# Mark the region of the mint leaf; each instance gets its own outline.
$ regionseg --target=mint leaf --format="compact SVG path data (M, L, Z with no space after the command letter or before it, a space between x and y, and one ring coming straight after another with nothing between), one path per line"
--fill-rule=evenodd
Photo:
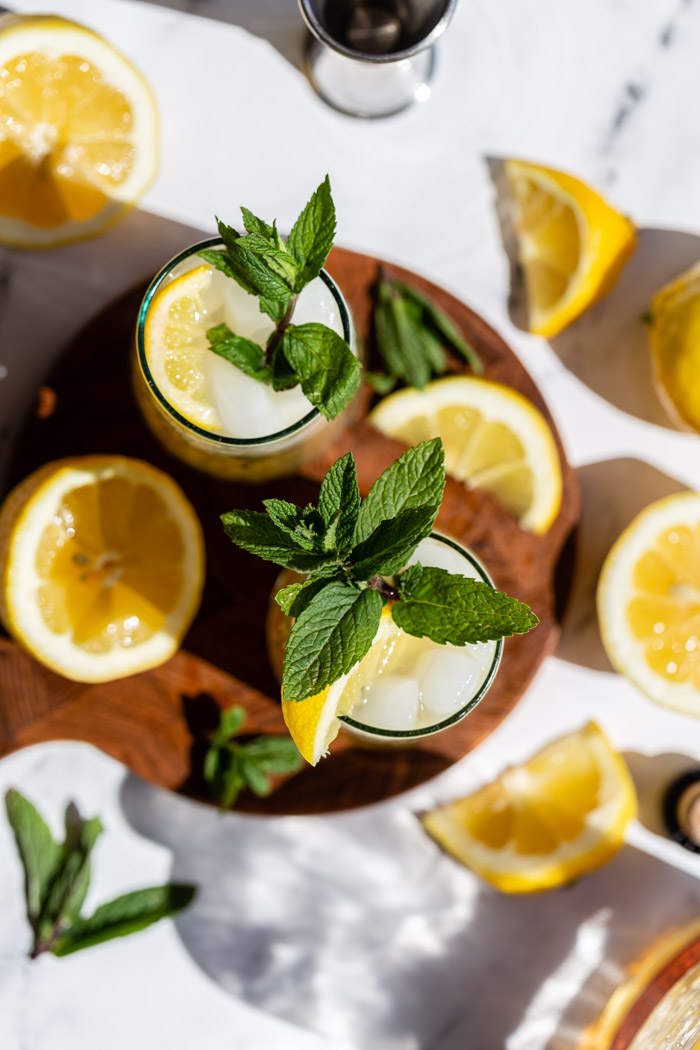
M298 749L290 737L271 735L261 735L241 746L246 758L249 763L254 762L259 770L272 774L282 775L295 773L302 767L302 761Z
M365 370L364 377L365 381L372 387L377 394L384 396L393 390L397 382L396 376L373 372Z
M370 536L353 550L350 560L353 576L359 581L365 581L376 575L391 576L403 569L421 540L430 535L435 518L435 507L423 507L401 511L395 518L382 521Z
M259 797L266 797L272 792L272 782L265 772L253 761L246 758L244 753L239 756L240 772L245 782L245 784L253 793Z
M277 591L275 595L275 600L282 611L286 615L290 615L295 601L306 584L299 582L295 582L284 587Z
M297 618L306 606L326 584L326 579L309 579L302 583L293 583L277 592L275 599L285 615Z
M318 512L326 526L326 549L334 548L343 554L348 552L352 544L354 531L360 507L360 497L355 460L351 453L347 453L332 466L323 479L319 495Z
M298 326L289 326L284 333L281 344L284 357L297 376L304 393L309 400L326 418L333 419L348 405L360 384L360 364L345 341L334 331L322 324L312 322Z
M287 249L295 259L297 266L297 272L293 289L297 294L312 280L317 277L323 267L334 240L336 225L336 215L328 175L314 193L294 224L287 241Z
M282 318L292 294L291 288L285 279L270 266L266 259L251 249L260 244L254 239L250 248L246 244L248 237L242 237L231 227L217 219L218 230L226 248L224 252L205 250L199 256L215 265L229 276L236 280L246 291L259 297L261 309L277 323ZM216 256L223 256L223 260L217 261Z
M239 240L238 246L262 258L273 271L287 282L293 281L297 269L295 261L287 251L283 243L279 244L270 242L263 236L257 233L252 233Z
M221 516L225 531L231 540L239 546L265 560L271 561L283 567L293 569L302 573L313 572L317 574L332 575L337 571L338 564L335 556L331 553L316 553L303 547L286 531L281 528L265 514L247 510L235 510Z
M14 836L24 874L27 917L36 935L43 903L46 897L61 860L61 848L54 840L46 824L34 806L16 790L10 788L5 795L6 811Z
M392 605L392 615L396 624L411 635L428 638L440 644L450 643L457 646L497 639L505 636L527 632L538 623L537 618L526 605L507 595L497 591L484 582L449 573L447 570L417 564L408 568L398 579L400 600Z
M374 483L368 495L361 505L355 532L355 544L360 543L368 538L381 522L396 517L401 511L427 507L434 508L433 522L436 518L445 486L444 451L440 437L421 443L405 451Z
M286 648L282 686L282 694L285 701L300 701L319 692L351 669L368 651L378 628L383 602L377 591L369 589L360 591L342 581L331 581L320 591L295 620Z
M420 319L424 325L432 328L454 352L463 357L476 373L483 373L483 365L476 351L466 340L448 315L433 301L419 292L413 287L397 281L394 285L404 297L415 304L422 313Z
M403 376L409 384L420 389L425 388L431 377L431 369L423 340L423 334L416 317L410 310L405 300L399 296L393 296L389 304L393 314L396 335L403 359Z
M278 344L271 354L270 361L270 366L272 374L272 387L276 391L289 389L299 384L299 380L295 372L286 359L281 345Z
M312 551L325 552L323 538L325 530L324 524L317 510L311 506L302 509L296 505L280 499L266 499L263 503L271 520L280 528L293 538L297 545L305 550Z
M211 738L213 747L221 747L227 743L238 734L245 720L246 715L245 708L240 705L233 705L232 707L221 711L219 725Z
M272 375L266 364L264 353L261 347L252 341L236 335L231 330L226 323L207 329L206 335L209 341L209 348L215 353L236 366L247 375L268 384L272 382Z
M51 950L58 956L64 956L85 948L144 929L163 918L177 913L190 903L196 892L195 887L181 884L168 885L133 891L97 908L92 917L76 920L68 930L57 939Z
M39 925L39 937L44 940L52 928L78 916L88 887L90 876L90 854L103 828L99 818L83 819L74 805L70 803L66 810L66 838L62 848L61 860L42 907Z
M279 248L283 248L284 244L277 231L276 224L270 225L263 220L258 218L248 209L242 206L241 212L246 230L250 233L258 234L270 245Z

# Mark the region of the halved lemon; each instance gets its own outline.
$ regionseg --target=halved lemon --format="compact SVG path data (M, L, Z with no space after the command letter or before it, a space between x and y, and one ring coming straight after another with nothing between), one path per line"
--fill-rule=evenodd
M622 757L611 747L603 733L593 722L581 730L565 736L548 745L525 764L507 769L499 778L471 795L424 815L422 822L429 834L452 855L505 893L528 893L563 885L604 864L622 845L626 827L636 814L636 797L633 782Z
M26 478L7 498L0 512L0 615L7 630L42 663L70 679L88 682L108 681L158 666L174 654L198 607L204 576L204 549L200 525L194 511L177 484L164 473L139 460L115 456L86 456L52 462Z
M52 15L6 15L0 18L0 242L20 247L49 247L95 234L120 217L134 203L152 181L157 167L157 117L154 99L143 77L122 54L89 28Z
M602 638L611 662L653 700L689 714L700 716L700 492L682 492L654 502L636 517L615 543L605 560L598 587L597 602Z
M525 275L530 331L548 337L556 335L613 286L635 245L634 225L609 205L601 196L580 180L557 170L515 160L507 160L505 169L512 202L519 257Z
M671 418L682 428L700 431L700 262L655 293L651 301L648 319L648 333L657 390Z
M146 357L154 382L167 401L184 417L204 430L219 431L223 428L216 409L210 400L203 365L210 346L205 333L211 325L205 299L214 278L212 266L201 265L183 274L165 285L157 292L148 309L144 331Z
M558 452L550 429L541 413L523 396L503 384L470 376L455 376L436 380L421 390L406 388L386 397L369 415L370 422L387 435L411 445L438 436L444 441L446 471L470 488L485 488L518 519L522 526L538 534L544 533L555 519L561 503L562 479Z

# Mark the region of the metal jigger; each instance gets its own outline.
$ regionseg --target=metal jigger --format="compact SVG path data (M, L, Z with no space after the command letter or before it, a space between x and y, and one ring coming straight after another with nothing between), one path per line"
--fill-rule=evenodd
M434 43L445 32L458 0L297 0L309 31L306 49L306 72L313 86L326 103L351 116L378 117L388 116L430 96L430 86L435 64Z

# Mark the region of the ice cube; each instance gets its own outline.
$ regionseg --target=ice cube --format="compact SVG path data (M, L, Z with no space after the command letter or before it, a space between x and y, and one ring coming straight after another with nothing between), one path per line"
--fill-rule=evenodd
M208 316L208 326L220 323L227 286L231 283L229 278L219 271L212 269L212 278L208 288L204 291L203 298L204 305ZM200 258L199 262L200 266L202 262Z
M282 422L282 427L291 426L311 412L312 406L299 385L288 390L273 392L273 400Z
M406 565L412 565L418 563L427 566L445 569L449 572L471 578L481 579L472 565L457 549L442 541L429 537L422 540L409 560Z
M416 662L415 671L420 687L420 698L425 708L433 715L446 716L462 708L477 691L484 677L484 673L478 662L468 653L461 649L442 647L425 653Z
M321 278L317 277L302 290L294 311L293 324L300 325L306 323L315 322L324 324L342 336L343 332L342 322L337 304L330 290Z
M267 316L260 311L258 298L248 293L233 280L224 277L227 283L224 295L223 303L224 321L234 333L264 346L274 327L273 323Z
M241 438L255 438L279 432L287 425L282 420L273 400L273 393L268 386L246 375L234 365L212 353L207 353L204 363L210 397L221 419L223 432L226 436Z
M358 721L377 727L398 731L409 730L414 727L418 715L419 701L419 691L418 682L415 678L385 673L376 677L364 691L365 703L353 710L353 715Z

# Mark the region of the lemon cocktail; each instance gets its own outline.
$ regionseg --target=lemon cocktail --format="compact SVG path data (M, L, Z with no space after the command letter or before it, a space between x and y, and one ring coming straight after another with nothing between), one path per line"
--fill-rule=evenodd
M191 246L167 264L151 283L141 307L137 323L134 384L138 402L149 425L165 446L183 460L214 475L248 481L259 481L293 472L332 439L347 420L343 413L358 389L360 368L351 318L340 290L322 266L331 247L335 224L335 213L327 179L311 198L285 243L276 230L243 209L247 232L244 236L219 221L220 237Z

